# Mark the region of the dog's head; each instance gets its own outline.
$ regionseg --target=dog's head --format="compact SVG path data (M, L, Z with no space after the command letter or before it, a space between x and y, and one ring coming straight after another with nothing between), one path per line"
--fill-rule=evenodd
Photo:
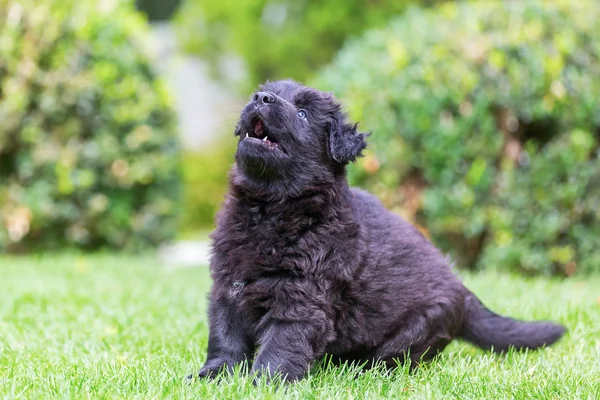
M251 96L250 100L243 110L235 132L240 137L235 160L242 179L248 184L260 186L269 191L298 192L309 186L319 183L330 181L344 172L346 164L355 160L366 146L366 134L357 132L357 124L349 124L339 104L331 93L324 93L289 80L266 83Z

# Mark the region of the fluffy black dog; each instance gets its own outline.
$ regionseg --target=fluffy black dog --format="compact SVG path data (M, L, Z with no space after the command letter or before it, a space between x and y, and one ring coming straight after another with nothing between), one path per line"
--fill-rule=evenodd
M213 376L223 370L231 370L237 363L248 361L257 375L280 373L287 381L302 378L312 362L327 354L335 361L355 361L369 366L378 361L390 367L408 359L413 365L432 358L457 336L483 348L501 352L511 347L533 349L554 343L566 332L562 326L548 322L523 322L497 315L485 308L451 271L446 258L410 224L385 209L375 197L361 190L348 188L345 170L347 164L355 160L366 146L366 136L349 123L333 96L289 80L264 84L243 110L235 132L239 137L236 159L230 178L230 189L217 220L217 229L213 234L212 277L214 281L210 295L209 316L210 329L207 360L198 375L202 377Z

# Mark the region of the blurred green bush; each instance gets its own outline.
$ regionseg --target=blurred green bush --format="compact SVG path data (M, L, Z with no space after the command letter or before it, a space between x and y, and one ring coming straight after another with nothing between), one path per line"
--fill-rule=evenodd
M228 187L228 173L234 161L234 155L237 142L231 136L222 142L211 143L210 149L200 152L186 152L183 157L182 168L184 186L181 224L182 234L196 233L200 229L212 229L214 225L214 218L221 205Z
M223 72L219 62L223 54L232 53L242 57L250 74L245 87L239 87L244 93L268 79L290 78L305 80L331 59L347 37L357 36L370 27L381 26L395 14L402 13L409 4L431 5L442 0L382 0L378 1L346 0L299 1L295 0L185 0L176 18L184 47L187 51L202 55L212 66L214 71Z
M600 26L600 8L592 2L541 1L485 2L462 4L444 4L431 11L412 10L383 29L370 32L363 39L348 44L314 83L322 89L333 90L345 102L352 117L364 123L364 129L373 130L371 151L350 172L351 183L365 186L379 195L387 205L415 223L464 268L502 268L525 273L562 274L569 275L577 271L600 272Z
M130 2L104 2L61 0L0 0L0 161L0 250L19 251L56 248L67 245L91 249L102 247L134 249L156 244L173 237L176 232L175 216L178 209L178 145L170 101L163 85L156 77L144 52L145 20L132 10Z

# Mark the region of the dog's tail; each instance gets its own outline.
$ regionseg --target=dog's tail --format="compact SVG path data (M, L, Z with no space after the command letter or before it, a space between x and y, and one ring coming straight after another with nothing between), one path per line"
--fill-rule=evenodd
M470 292L465 300L465 322L457 335L483 349L491 350L498 353L507 351L511 346L518 350L525 349L535 349L547 345L551 345L560 339L566 331L565 327L555 323L543 321L535 322L525 322L498 315L488 309Z

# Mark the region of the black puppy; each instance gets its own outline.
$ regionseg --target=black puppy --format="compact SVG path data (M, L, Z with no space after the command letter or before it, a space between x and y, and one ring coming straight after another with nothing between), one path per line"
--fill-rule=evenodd
M327 354L337 361L355 361L369 366L378 360L391 368L408 358L415 365L436 355L456 336L483 348L501 352L511 347L533 349L556 342L566 332L562 326L548 322L523 322L497 315L485 308L451 271L446 258L410 224L385 209L375 197L361 190L348 188L345 165L355 160L366 146L365 134L357 132L356 124L349 124L333 96L289 80L264 84L243 110L235 134L240 136L234 165L230 177L230 189L217 220L217 229L213 234L212 277L214 281L210 295L209 316L210 329L207 360L198 375L202 377L213 376L221 370L231 370L237 363L248 361L258 375L279 373L288 381L303 377L312 362Z

